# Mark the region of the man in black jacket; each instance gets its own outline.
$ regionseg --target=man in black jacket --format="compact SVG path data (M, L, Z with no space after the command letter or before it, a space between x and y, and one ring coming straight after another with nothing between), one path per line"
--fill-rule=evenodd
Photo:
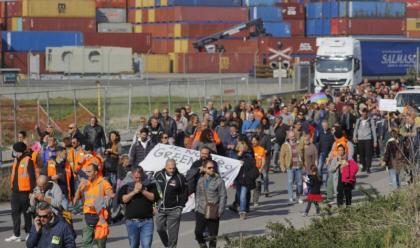
M260 125L256 130L259 141L260 146L264 148L267 152L266 155L263 173L264 173L264 183L263 181L264 186L264 190L263 190L266 197L270 196L269 195L269 180L268 175L269 177L269 171L271 156L271 151L272 147L271 140L269 135L265 134L263 129Z
M286 139L287 131L291 128L283 122L283 119L280 115L276 120L274 128L274 132L275 138L273 150L273 160L274 168L279 168L279 163L278 165L280 150L281 146L282 146Z
M161 127L163 128L164 132L168 134L169 138L169 143L172 145L174 143L176 134L177 134L177 126L175 120L171 117L169 115L169 110L167 109L163 109L162 113L162 117L159 122Z
M103 127L98 124L98 119L94 116L93 115L90 119L90 124L85 127L84 130L83 135L85 139L85 144L89 144L93 146L95 151L101 155L106 144L106 138L105 133Z
M321 124L321 129L317 131L314 142L317 146L319 155L318 170L321 177L322 179L322 173L324 164L326 159L332 148L333 144L335 140L333 133L332 133L327 120L323 120Z
M149 131L146 127L140 130L140 131L138 139L135 143L133 143L130 149L129 156L129 164L133 166L138 166L140 162L142 162L153 148L155 144L149 139L148 138Z
M187 172L186 176L186 180L188 191L188 196L193 193L195 193L197 183L200 177L204 172L204 164L208 161L213 161L214 167L214 172L218 174L218 165L216 161L212 160L209 147L203 146L200 150L200 159L193 162L192 166L190 168Z
M176 167L176 161L172 159L168 159L164 169L156 173L155 176L158 193L159 191L158 212L156 218L157 231L159 235L164 247L175 248L177 244L179 229L182 211L188 199L186 183L185 177L179 173Z

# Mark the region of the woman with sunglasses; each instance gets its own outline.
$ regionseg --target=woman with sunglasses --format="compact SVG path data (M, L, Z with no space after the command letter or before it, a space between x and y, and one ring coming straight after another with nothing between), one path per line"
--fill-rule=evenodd
M161 134L159 139L159 143L161 144L170 145L169 142L169 135L165 132Z

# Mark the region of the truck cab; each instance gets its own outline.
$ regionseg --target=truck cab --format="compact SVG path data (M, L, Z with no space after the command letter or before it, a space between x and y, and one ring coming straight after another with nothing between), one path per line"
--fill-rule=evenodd
M317 47L318 47L315 64L315 77L314 79L315 87L322 88L326 86L330 86L334 88L347 87L354 88L362 81L361 62L361 52L360 41L349 37L338 37L336 38L317 38Z

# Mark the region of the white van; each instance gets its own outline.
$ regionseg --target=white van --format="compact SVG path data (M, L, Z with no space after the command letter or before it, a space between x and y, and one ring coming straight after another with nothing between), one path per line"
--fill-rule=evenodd
M420 87L414 87L412 88L408 88L408 90L405 90L397 93L395 97L398 112L402 113L405 106L408 104L411 106L416 107L420 113Z

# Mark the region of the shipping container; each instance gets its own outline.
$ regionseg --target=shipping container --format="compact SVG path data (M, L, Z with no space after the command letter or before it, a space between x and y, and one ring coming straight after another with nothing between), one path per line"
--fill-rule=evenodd
M91 0L22 0L21 16L26 17L95 17L96 14L95 9L95 1Z
M178 73L219 73L217 72L226 73L248 73L253 70L256 55L251 53L226 53L220 54L198 53L177 54L174 56L173 67L173 72Z
M167 5L168 6L212 6L231 7L237 7L241 6L242 2L242 0L167 0ZM166 6L166 5L162 5L165 6ZM145 7L147 6L142 6Z
M96 8L126 8L127 6L127 0L96 0Z
M147 23L149 24L135 25L134 28L135 32L140 32L151 33L153 37L166 38L198 38L202 37L226 30L237 24L223 23L167 23L151 24ZM245 30L236 35L238 36L249 36L249 31ZM276 27L272 29L280 33L281 27Z
M25 74L25 76L28 72L28 63L30 59L30 54L27 52L5 52L4 55L4 68L16 68L20 69L20 74ZM46 73L45 68L45 52L32 52L31 54L34 56L39 56L39 72L40 74L44 74Z
M151 53L158 54L164 54L173 53L174 51L174 45L175 39L163 38L153 38L152 40L152 44Z
M123 23L127 22L126 9L116 8L99 8L97 9L96 10L96 21L99 23Z
M327 36L331 34L331 25L330 20L332 19L321 18L319 19L307 19L306 22L306 35L309 36Z
M273 6L277 3L281 1L278 0L244 0L242 1L244 6L250 6L248 7L259 6Z
M133 27L131 23L99 23L97 26L97 31L100 33L132 33L133 31Z
M128 0L127 4L127 8L141 8L142 6L142 1L144 0Z
M336 19L331 19L331 33L335 35L402 35L405 33L406 25L404 19L383 19L349 18L340 18Z
M420 2L418 1L414 2L408 2L406 5L406 17L409 18L419 18L420 16Z
M407 31L407 37L410 38L420 38L420 31Z
M297 36L305 36L305 20L287 20L289 21L284 21L290 24L290 32L292 37Z
M304 20L305 18L305 7L303 4L295 3L277 3L276 5L280 10L282 12L283 20Z
M83 45L83 33L79 32L7 32L3 31L2 34L2 46L4 51L19 52L33 51L34 52L44 52L47 47L56 47L73 45L75 46L79 46Z
M46 52L46 70L50 72L62 72L74 74L110 74L133 73L133 65L132 50L131 48L111 47L92 47L70 46L65 46L63 47L47 47Z
M257 7L250 7L249 10L249 14L250 20L259 19L261 19L266 22L278 22L282 20L282 13L280 9L276 7L272 6L268 7L264 6L261 6Z
M22 1L13 1L11 2L6 2L6 6L7 8L6 10L5 17L21 17L22 15Z
M369 17L376 18L381 17L392 18L405 17L405 3L398 3L376 2L360 2L354 1L356 2L350 1L352 2L340 2L340 4L348 4L347 13L347 17Z
M166 7L164 8L159 8L155 9L155 21L158 22L244 22L248 21L248 9L240 7L241 8L233 7L226 8L214 7Z
M152 45L151 35L143 33L85 33L84 36L84 42L85 46L100 46L123 47L130 47L134 53L147 53L151 51Z
M291 56L298 56L302 55L309 56L314 56L316 53L316 37L300 37L286 38L266 37L262 37L256 39L258 43L258 49L259 53L266 54L270 54L269 48L273 49L278 50L277 45L280 41L282 45L282 49L291 48Z
M407 18L406 20L407 26L406 30L409 31L420 31L420 18Z
M148 19L148 13L147 9L129 9L128 12L128 22L131 23L147 23Z
M15 17L9 18L8 25L8 30L11 31L69 31L92 32L96 32L96 22L95 18L64 18L56 17L58 18L46 17Z
M143 62L143 66L144 72L149 73L169 73L170 71L170 56L168 55L163 55L150 54L146 55L142 55L141 58Z
M291 33L290 24L286 22L264 22L263 25L266 32L267 33L275 37L290 37L291 35Z

